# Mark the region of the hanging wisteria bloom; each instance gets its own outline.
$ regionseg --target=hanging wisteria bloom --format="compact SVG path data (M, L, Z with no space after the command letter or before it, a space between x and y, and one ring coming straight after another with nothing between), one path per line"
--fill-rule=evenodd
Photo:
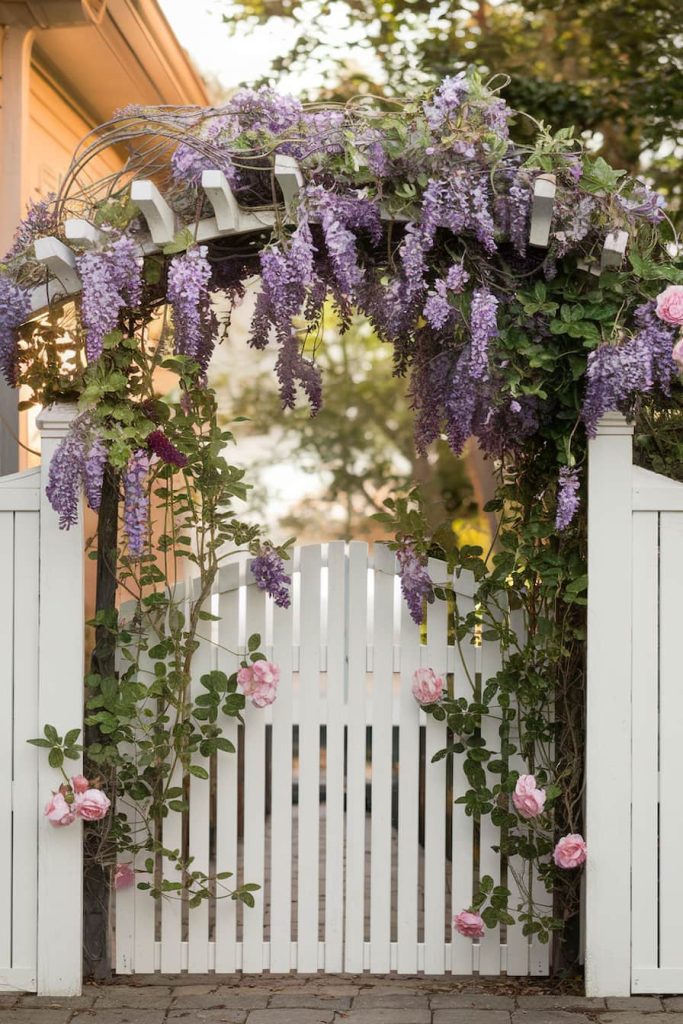
M147 490L147 479L150 463L150 456L145 450L139 449L133 453L123 474L124 492L124 509L123 514L124 526L129 552L132 557L140 557L144 550L149 520L149 500Z
M56 448L50 461L46 494L51 506L58 513L60 529L67 529L78 522L79 504L83 482L84 463L86 451L86 443L82 430L72 429Z
M211 337L214 327L211 314L208 285L211 277L211 268L207 258L207 247L195 246L173 259L169 267L167 295L173 310L176 352L196 359L205 371L214 344Z
M251 572L259 589L264 590L272 598L278 607L286 608L290 606L290 595L291 577L285 573L283 560L271 546L264 546L257 557L251 563Z
M497 335L497 314L498 300L487 288L478 288L473 292L470 316L471 346L470 375L475 379L482 379L488 377L488 350L490 341Z
M411 617L416 624L421 624L424 616L424 602L433 603L435 598L434 585L424 562L418 555L412 543L407 543L397 550L397 555L402 593L408 607Z
M99 511L101 499L104 475L108 454L107 446L101 437L96 436L89 448L85 457L83 467L83 481L88 505L95 511Z
M580 482L578 470L564 466L560 470L558 481L558 489L555 525L558 532L562 532L570 526L576 515L580 504L579 490Z
M77 268L82 281L82 317L86 332L86 352L88 363L96 360L102 354L105 336L117 328L120 314L123 309L136 306L140 302L142 284L141 267L137 246L133 239L127 235L122 235L103 250L87 252L77 258Z
M10 277L3 274L0 278L0 370L10 386L16 386L17 361L17 345L16 330L27 316L30 310L30 295L28 291L14 282Z

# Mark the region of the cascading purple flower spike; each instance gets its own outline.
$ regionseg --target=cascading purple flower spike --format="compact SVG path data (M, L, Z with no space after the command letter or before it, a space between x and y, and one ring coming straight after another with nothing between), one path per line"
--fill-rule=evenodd
M251 563L251 571L258 587L272 597L277 606L283 608L289 608L291 601L290 595L291 577L285 573L283 559L268 545L262 547L259 554Z
M498 299L486 288L478 288L473 291L470 315L471 349L470 372L471 377L475 379L486 379L488 375L488 350L489 342L498 334L497 321Z
M209 287L211 268L207 258L207 247L195 246L173 259L169 267L167 295L172 306L175 332L175 349L177 353L191 357L199 362L202 370L206 370L213 346L212 336L215 324L211 314Z
M122 235L103 250L86 252L76 259L78 271L83 283L82 296L82 317L86 332L86 353L88 362L93 362L102 354L105 336L117 328L121 311L125 308L137 306L141 297L142 281L140 260L136 244L128 235Z
M424 563L415 550L414 544L409 541L397 550L397 555L402 593L407 605L412 619L417 625L422 624L424 600L431 604L435 599L434 584Z
M101 437L96 437L90 446L85 457L83 465L83 481L88 505L95 511L99 511L100 506L104 475L108 454L107 446Z
M143 449L138 449L132 455L124 472L123 478L124 488L124 509L123 513L124 527L130 555L135 558L139 558L144 550L149 520L149 502L146 485L150 464L150 455Z
M576 469L565 466L560 469L558 481L558 489L555 525L558 532L563 532L570 526L575 517L580 505L579 489L580 485L579 473Z
M17 385L17 345L16 330L29 314L31 306L29 292L15 283L7 276L1 274L0 279L0 370L11 388Z
M83 480L86 443L82 430L73 428L56 448L50 462L46 495L52 507L58 515L60 529L68 529L78 521L78 509Z

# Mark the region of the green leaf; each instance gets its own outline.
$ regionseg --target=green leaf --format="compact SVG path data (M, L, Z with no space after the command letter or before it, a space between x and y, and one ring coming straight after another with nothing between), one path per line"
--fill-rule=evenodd
M194 242L194 236L192 231L187 226L176 233L173 240L165 245L162 250L165 255L173 255L187 250Z
M198 765L189 765L189 773L198 778L205 780L209 779L209 774L206 769Z
M50 751L48 758L48 762L50 766L57 769L62 767L64 760L64 754L60 747L53 747Z

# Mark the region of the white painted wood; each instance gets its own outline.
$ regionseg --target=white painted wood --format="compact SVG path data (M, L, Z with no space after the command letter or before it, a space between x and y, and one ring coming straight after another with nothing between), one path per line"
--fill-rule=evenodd
M218 872L231 871L234 877L223 883L228 888L234 888L237 856L238 774L237 753L223 752L217 762L216 859ZM239 592L240 566L234 563L222 569L219 576L218 628L219 632L218 668L229 677L237 670L239 663L237 652L239 641ZM238 967L237 928L237 904L229 898L219 898L216 902L216 948L215 959L217 973L233 973ZM219 721L225 737L232 742L237 752L238 732L236 719L221 715Z
M261 887L254 894L255 906L244 910L243 925L243 970L247 973L261 973L264 968L263 947L265 856L265 746L266 727L264 710L256 707L248 700L244 715L245 727L244 782L244 882L257 884ZM253 633L259 633L263 643L265 638L266 618L266 597L264 592L257 587L249 570L247 570L246 589L246 624L245 643Z
M212 206L214 211L217 228L222 231L233 229L238 224L240 216L239 206L230 186L223 172L217 169L208 169L203 171L201 181L203 190Z
M418 969L418 826L419 804L419 747L420 709L412 693L413 673L420 665L420 629L411 619L406 602L400 599L400 676L399 721L399 785L398 840L397 972L405 974L415 974Z
M556 191L556 179L555 174L538 174L534 184L534 190L532 204L529 244L538 247L548 247Z
M12 964L12 804L13 702L14 680L14 598L15 576L14 513L4 511L0 516L0 563L4 577L8 584L0 588L0 691L0 778L4 784L0 786L0 905L6 909L0 916L0 966L9 968Z
M632 521L631 504L632 470L632 429L620 414L609 413L600 421L597 437L589 444L588 557L589 590L588 597L586 778L586 821L589 852L586 868L586 992L592 996L630 994L631 917L628 898L631 873L631 640L632 618L630 596L632 581L631 567Z
M657 512L635 513L633 520L633 684L632 809L632 915L637 924L632 933L632 953L634 973L644 968L655 970L658 966L658 811L659 645L659 525Z
M273 706L272 721L272 749L270 877L271 881L270 906L270 970L274 973L288 973L291 967L292 921L292 770L293 744L293 679L292 667L293 605L288 608L273 607L273 660L280 670L280 681L277 698ZM285 566L293 581L293 567L291 561Z
M100 244L106 236L103 232L90 222L82 218L69 218L64 221L64 234L68 241L81 246L86 247Z
M483 815L480 822L479 861L479 872L480 878L487 875L493 878L494 885L499 885L501 881L501 871L500 854L493 849L500 841L500 829L492 824L490 815ZM501 939L500 925L491 929L487 927L484 935L479 941L479 970L482 974L495 975L500 973ZM481 718L481 736L485 741L487 749L493 752L493 759L500 758L500 710L495 698L488 704L490 713ZM481 693L482 699L488 682L495 676L502 666L501 650L498 641L482 640L481 651ZM492 624L483 622L483 632L490 628ZM503 616L495 616L500 620Z
M611 267L618 267L622 264L628 241L628 232L621 230L615 230L607 234L601 255L600 266L601 270Z
M44 265L52 277L56 279L68 294L80 290L81 284L77 271L74 253L60 240L51 236L35 239L34 248L36 260Z
M149 180L134 180L131 185L130 195L132 200L139 208L149 228L152 239L157 245L165 245L173 240L175 233L175 216L171 208L162 196L154 183Z
M446 723L436 721L432 716L427 716L425 728L425 829L424 852L424 938L425 973L442 974L445 967L445 841L446 776L444 762L431 763L434 754L446 746ZM447 669L447 602L436 600L427 610L427 644L423 656L423 667L430 667L445 680ZM436 582L444 583L444 563L429 559L430 577Z
M320 761L320 693L321 550L319 544L301 548L301 654L299 682L300 692L298 798L298 911L297 934L297 971L304 973L316 972L318 968L319 871Z
M38 512L40 508L40 466L20 473L7 475L0 477L0 512L5 511L9 512L32 511Z
M14 589L14 667L13 742L13 792L22 798L14 800L12 838L13 847L12 884L12 969L27 969L35 978L37 932L36 921L38 870L38 819L35 796L38 791L38 772L39 750L26 742L39 734L38 697L39 567L39 546L40 540L39 517L36 512L16 512L14 519L15 570ZM13 710L9 707L7 714L11 720Z
M664 512L660 515L659 610L660 617L659 706L660 792L659 811L659 846L660 852L659 875L660 896L659 905L659 967L666 969L683 970L683 951L680 940L680 922L683 909L683 891L680 884L681 850L683 846L683 816L680 805L680 758L683 747L683 689L681 683L680 634L681 610L683 606L683 518L680 514Z
M40 615L39 638L39 722L53 724L62 735L69 729L82 728L83 715L82 696L84 609L82 516L69 531L62 531L45 495L49 464L56 447L77 412L76 406L62 405L44 409L37 420L41 435L42 466L41 472ZM77 995L81 989L82 909L82 830L79 821L64 829L54 829L41 814L38 829L38 994ZM41 804L60 783L55 772L43 756L39 761L39 791ZM81 772L82 764L80 759L69 764L74 773ZM76 681L67 687L64 680Z
M632 469L633 499L633 512L642 511L683 511L683 483L669 479L635 465Z
M655 993L665 995L676 995L683 992L683 968L665 968L634 968L632 989L634 994L644 994Z
M191 775L189 782L189 848L194 859L191 869L209 874L210 792L210 781ZM207 973L209 969L208 956L209 930L209 903L205 898L198 907L189 909L188 954L188 969L190 973ZM212 636L212 621L199 621L197 633L199 646L193 657L190 697L194 700L207 690L201 685L201 677L215 669L215 647ZM193 763L210 774L210 759L197 754L193 756ZM200 599L199 580L195 578L192 597L193 605ZM210 594L201 605L203 612L212 613Z
M454 804L452 811L452 854L451 869L452 917L470 907L473 897L474 878L473 819L465 813L464 804ZM480 668L480 649L464 639L454 662L453 677L453 690L455 698L464 697L469 701L473 698L476 675ZM471 974L473 970L473 944L472 940L456 932L451 919L451 969L454 974ZM453 587L456 596L457 622L463 619L474 609L473 592L473 578L469 572L459 578L454 576ZM453 799L463 796L470 787L463 770L464 755L453 755Z
M344 542L332 542L327 547L327 648L328 652L326 684L325 849L325 957L324 968L327 973L341 973L343 969L344 897L344 743L346 692L346 576L347 569L346 548Z
M290 209L297 199L300 190L304 184L304 178L298 163L293 157L283 154L276 154L274 162L274 174L282 193L286 209Z
M370 902L370 972L375 973L388 973L391 968L391 900L392 878L391 862L392 822L392 735L394 615L395 554L384 546L376 543L374 554L374 587L372 705L371 873Z
M348 632L348 691L347 768L346 855L345 927L345 971L351 973L361 972L364 968L365 873L366 721L366 700L367 588L367 544L352 541L349 545L348 608L347 626Z

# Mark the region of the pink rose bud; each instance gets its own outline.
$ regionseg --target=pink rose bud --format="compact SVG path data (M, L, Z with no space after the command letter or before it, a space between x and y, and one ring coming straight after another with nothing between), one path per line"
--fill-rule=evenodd
M75 805L76 813L85 820L91 821L99 820L105 817L109 810L110 806L110 800L102 790L96 789L89 789L82 793L76 794Z
M88 779L82 775L77 775L71 778L72 789L76 793L83 793L87 791L90 785Z
M247 693L247 689L251 686L253 679L253 673L252 668L246 668L242 667L237 674L237 683L242 687L245 694Z
M545 790L537 788L534 775L521 775L518 780L512 796L513 805L522 818L531 819L539 815L543 812L546 796Z
M578 834L570 834L561 838L556 845L553 854L554 861L557 866L564 869L573 869L578 867L586 861L587 855L587 848L586 843L582 836Z
M126 863L117 863L114 878L114 886L117 890L132 886L135 880L135 872L130 864Z
M683 285L670 285L656 297L656 312L659 318L670 324L677 325L683 325Z
M672 359L678 366L680 370L683 370L683 338L682 336L674 346L672 353Z
M279 667L270 662L261 660L254 663L252 667L253 678L250 696L253 704L257 707L262 708L273 703L276 698L280 675Z
M52 825L56 827L69 825L76 819L76 814L66 801L64 795L60 792L53 794L53 795L46 805L44 813Z
M457 932L462 935L471 938L479 938L484 936L485 930L483 919L477 912L462 911L454 916L454 926Z
M430 705L438 702L441 698L444 687L443 679L435 673L433 669L429 668L419 668L413 673L412 693L416 700L422 705Z

